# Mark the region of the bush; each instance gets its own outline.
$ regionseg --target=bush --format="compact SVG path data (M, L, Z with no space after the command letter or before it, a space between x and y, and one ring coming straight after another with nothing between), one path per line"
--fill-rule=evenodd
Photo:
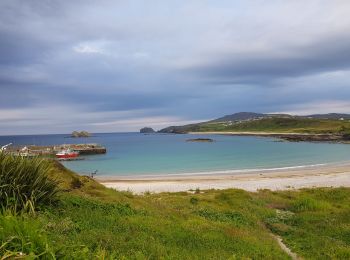
M39 158L34 158L30 159L17 156L14 156L0 152L0 210L5 211L10 211L14 213L21 211L28 211L33 212L39 207L51 204L57 201L57 195L59 191L57 184L57 182L49 178L48 175L52 168L51 164L47 161Z

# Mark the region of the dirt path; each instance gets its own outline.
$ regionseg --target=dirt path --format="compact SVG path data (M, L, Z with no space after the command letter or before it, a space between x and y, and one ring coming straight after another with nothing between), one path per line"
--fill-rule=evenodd
M285 252L294 260L299 260L304 259L300 257L296 254L291 251L291 249L284 244L282 238L276 235L273 234L271 235L275 238L279 245L281 249Z

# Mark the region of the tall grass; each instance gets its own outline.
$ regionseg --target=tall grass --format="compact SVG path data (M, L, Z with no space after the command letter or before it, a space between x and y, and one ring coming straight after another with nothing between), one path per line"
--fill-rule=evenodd
M48 175L52 168L48 161L38 158L23 158L18 156L14 156L1 152L0 153L0 211L9 211L15 214L21 211L34 212L39 207L46 205L51 204L57 200L58 189L57 182L49 178Z
M55 255L57 250L53 251L53 246L51 246L46 234L40 221L27 215L19 216L15 216L5 213L4 215L0 215L0 259L56 259Z

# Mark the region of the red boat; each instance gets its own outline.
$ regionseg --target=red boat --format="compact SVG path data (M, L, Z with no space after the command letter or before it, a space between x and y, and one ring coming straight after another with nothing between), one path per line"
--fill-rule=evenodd
M63 150L60 152L56 153L56 157L60 159L68 159L75 158L79 156L79 153L70 149L65 149L67 150Z

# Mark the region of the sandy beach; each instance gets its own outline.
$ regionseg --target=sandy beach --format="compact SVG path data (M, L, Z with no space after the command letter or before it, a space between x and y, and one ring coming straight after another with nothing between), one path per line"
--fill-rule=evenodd
M320 187L350 187L350 163L344 163L342 164L335 164L288 168L244 171L227 171L214 174L201 174L150 176L135 176L101 177L96 179L101 183L107 187L123 191L128 190L138 194L146 192L176 192L194 190L221 189L236 188L254 192L260 189L281 190Z

